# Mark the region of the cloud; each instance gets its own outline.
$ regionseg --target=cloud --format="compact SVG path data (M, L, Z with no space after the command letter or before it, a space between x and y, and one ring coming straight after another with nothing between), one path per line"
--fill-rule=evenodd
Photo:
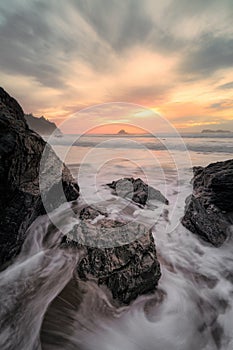
M0 5L5 22L0 27L0 38L1 42L0 61L1 70L11 73L16 73L34 77L40 84L60 89L67 89L66 72L71 61L78 60L90 65L95 69L102 67L106 69L107 64L106 60L106 56L113 62L114 58L110 48L106 45L83 19L78 12L74 12L74 9L69 1L58 4L52 0L49 2L27 2L28 5L23 7L19 2L14 2L14 12L9 3L9 7Z
M224 103L218 102L220 103L214 103L209 106L209 108L214 109L218 109L222 108L223 104Z
M43 114L53 119L61 120L73 112L89 105L113 101L125 101L159 108L165 111L169 118L180 117L185 119L192 108L203 118L202 112L212 109L212 113L219 113L221 108L229 112L231 107L221 102L230 99L230 90L233 86L231 72L233 64L233 30L232 26L233 6L232 0L195 0L164 0L160 2L152 0L68 0L64 1L50 0L9 0L0 2L0 76L6 88L22 102L28 112L33 112L38 115Z
M70 64L76 61L84 63L96 72L110 72L114 74L121 59L128 56L135 47L139 47L164 55L183 55L181 73L208 74L217 69L231 66L233 40L220 37L215 38L211 32L207 35L209 28L205 23L205 14L209 13L209 22L216 24L216 14L221 18L218 28L222 22L226 23L225 12L231 8L228 1L223 1L224 13L220 16L220 11L216 13L218 2L213 0L191 2L186 0L177 1L165 0L162 5L150 0L128 0L123 2L115 0L108 1L104 0L68 0L64 3L53 0L30 1L11 0L0 4L1 15L0 28L1 51L0 56L0 66L3 71L34 77L42 85L64 90L67 89L67 77L66 73ZM193 33L198 37L198 41L194 41Z
M112 100L117 101L126 101L130 103L141 104L139 105L149 106L151 105L156 106L164 100L169 93L172 87L171 83L167 82L167 84L159 84L159 82L150 85L149 83L144 85L143 86L137 83L137 85L133 84L130 86L125 85L115 91L112 95Z
M201 37L199 42L185 54L180 66L180 71L184 73L205 77L210 75L221 69L227 69L233 67L233 39L220 37L215 37L211 34L206 34Z
M225 100L223 101L218 102L214 103L213 103L209 106L207 107L211 109L222 110L220 111L227 109L233 109L233 104L232 100Z
M147 12L141 0L130 0L124 1L112 0L108 1L104 0L95 1L89 0L84 1L80 0L73 2L76 8L87 22L100 37L118 53L123 50L143 42L153 29L154 24L151 17Z
M229 89L233 89L233 82L228 82L230 83L221 84L223 85L218 86L218 89L223 89L221 90Z

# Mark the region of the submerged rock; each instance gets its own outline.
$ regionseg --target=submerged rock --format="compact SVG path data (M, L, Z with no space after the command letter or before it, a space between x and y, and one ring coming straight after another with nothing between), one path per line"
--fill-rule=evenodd
M18 253L25 237L25 232L32 222L40 215L45 213L41 198L39 186L39 174L41 157L46 144L44 140L36 133L29 129L25 119L23 110L14 98L10 96L0 87L0 205L1 209L0 216L0 266L8 261ZM48 171L58 168L62 170L48 182L46 190L49 199L53 204L50 209L52 210L57 207L62 203L63 199L58 197L57 192L57 187L62 186L66 197L68 201L76 199L79 195L79 188L66 167L50 148L53 160Z
M204 168L202 167L194 167L193 190L193 194L187 198L186 203L185 215L182 220L183 225L191 231L215 246L219 246L223 243L230 233L233 222L233 160L228 160L228 161L213 163Z
M156 287L161 276L160 265L157 259L155 244L151 230L136 222L125 222L109 219L107 214L91 207L85 207L79 214L80 221L72 232L68 234L67 239L68 245L82 244L86 246L86 254L77 267L78 275L82 281L95 281L98 285L107 287L111 291L113 299L122 304L128 304L135 299L137 296L155 291Z
M135 179L133 178L123 178L108 184L106 185L108 186L114 190L113 193L123 198L126 198L131 200L138 204L145 206L148 200L157 200L167 205L169 204L169 202L166 198L159 190L155 189L152 187L143 182L140 178Z

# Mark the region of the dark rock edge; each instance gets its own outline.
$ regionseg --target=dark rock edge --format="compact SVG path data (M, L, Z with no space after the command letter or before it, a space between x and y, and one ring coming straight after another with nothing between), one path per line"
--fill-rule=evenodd
M192 181L193 185L193 192L191 196L187 198L186 203L185 213L181 223L192 232L196 234L204 240L216 247L220 247L231 234L231 225L233 225L233 159L225 161L210 164L206 167L193 167L194 176Z

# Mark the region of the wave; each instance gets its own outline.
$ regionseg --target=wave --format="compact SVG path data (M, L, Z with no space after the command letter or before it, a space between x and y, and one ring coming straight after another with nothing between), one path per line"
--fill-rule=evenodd
M218 140L210 140L203 142L202 138L197 144L195 141L191 142L189 140L177 139L152 140L149 143L147 139L140 140L138 139L109 139L103 138L96 140L91 141L89 137L87 140L81 138L75 141L68 138L64 138L61 140L51 140L51 145L55 146L78 147L90 148L111 149L146 149L154 151L168 151L166 150L186 152L189 151L204 153L208 153L212 152L219 153L224 153L233 154L233 143L227 141L223 142Z
M150 350L231 350L233 346L232 324L233 320L233 304L232 300L233 288L232 272L233 268L233 243L231 239L218 249L208 246L180 225L171 233L165 232L163 218L157 223L154 233L162 269L162 278L156 293L147 297L140 297L130 307L116 308L109 293L91 282L85 283L77 279L76 266L83 253L81 249L63 247L61 233L52 225L46 216L37 219L29 229L21 253L11 266L0 273L1 296L0 323L1 328L0 347L4 350L20 349L25 350L37 349L54 350L94 350L115 350L121 349L139 350L143 349ZM70 224L68 210L62 207L53 214L66 225Z

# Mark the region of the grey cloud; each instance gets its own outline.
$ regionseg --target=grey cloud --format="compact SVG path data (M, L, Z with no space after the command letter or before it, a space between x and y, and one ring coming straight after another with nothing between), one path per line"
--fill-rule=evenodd
M167 9L167 13L170 20L174 19L175 20L180 17L187 16L198 16L204 13L205 12L210 13L211 11L212 10L216 12L219 8L221 11L224 7L229 14L229 11L233 11L233 5L232 0L204 0L206 1L200 0L191 1L189 0L181 0L177 1L171 1L171 2Z
M111 53L107 50L106 46L96 39L93 35L88 32L88 28L83 28L81 23L69 23L68 15L66 15L64 9L70 6L69 1L58 4L52 0L48 3L44 2L29 2L27 7L20 6L20 3L15 2L15 9L9 8L0 4L1 15L4 19L0 26L0 39L1 43L0 60L0 67L3 72L13 73L33 77L43 85L63 89L67 89L66 74L67 70L72 68L69 63L76 59L85 64L90 64L94 70L101 67L105 70L107 65L106 55L111 58ZM65 32L63 26L64 24L69 32ZM72 12L72 6L69 11Z
M100 0L96 1L88 0L73 1L76 7L86 20L94 29L102 39L106 41L116 52L126 49L138 43L142 44L153 29L154 24L152 20L145 10L145 3L140 0L127 0L123 1L115 0Z
M222 108L222 103L220 102L218 103L214 103L209 106L209 108L214 109L218 109Z
M41 83L48 86L54 86L61 87L64 83L61 78L59 68L54 65L52 60L48 60L48 56L53 55L52 48L46 39L51 31L46 22L42 22L38 13L29 9L26 11L8 15L5 13L6 22L0 29L1 50L0 53L0 66L3 71L34 77Z
M176 53L180 50L183 50L187 45L187 40L175 37L172 33L167 30L162 30L159 26L155 25L154 26L153 31L147 39L146 44L151 50L164 54L169 54Z
M85 19L105 42L113 49L115 53L120 55L134 46L137 45L148 48L152 50L165 53L175 51L187 45L187 42L175 37L173 33L172 26L164 30L163 25L165 18L161 18L161 20L156 20L150 9L152 7L154 12L158 11L158 5L152 0L127 0L123 1L115 0L100 0L96 1L90 0L73 0L76 7ZM182 14L179 12L178 21ZM167 13L164 14L167 18Z
M152 47L165 53L175 53L180 52L183 56L183 53L188 52L199 45L199 41L202 40L202 36L206 33L212 35L212 31L216 32L220 31L224 32L222 26L228 23L230 28L231 26L233 11L233 4L232 0L222 0L220 3L219 0L197 0L193 1L187 0L181 0L177 1L173 0L167 4L162 15L154 24L154 29L151 41ZM194 30L195 34L190 36L186 35L185 28L182 36L182 29L183 21L188 23L191 22L194 26ZM215 23L215 27L211 29L210 24L211 20ZM176 28L179 28L180 34L176 33ZM220 12L223 17L218 16Z
M223 89L221 90L229 89L233 89L233 82L231 82L218 86L218 89Z
M154 100L154 103L159 102L164 99L166 94L168 93L172 86L172 84L168 85L150 84L152 85L144 86L132 86L124 89L118 88L118 90L117 91L113 91L110 98L115 101L124 101L132 103L149 103Z
M213 103L206 108L209 108L218 110L222 110L231 109L233 106L232 100L223 100L225 101L221 101L219 102Z
M200 76L205 77L210 75L216 71L225 68L229 68L233 66L233 39L229 38L221 37L215 37L211 34L203 35L200 41L196 42L196 45L190 48L184 55L184 57L180 65L179 70L180 72L196 76Z
M73 60L78 60L96 71L104 73L109 72L115 73L114 66L119 56L124 58L125 51L129 51L135 45L163 54L177 54L184 55L182 64L179 68L179 73L190 74L197 76L206 76L218 69L231 67L233 54L233 39L227 38L214 37L211 33L195 41L187 39L178 38L173 32L173 25L185 16L197 16L203 12L220 5L218 0L195 1L185 0L173 1L164 9L163 16L156 19L153 12L159 11L158 6L154 0L68 0L64 1L52 0L48 1L44 0L35 1L10 0L0 2L0 38L1 42L0 61L0 69L4 72L19 74L35 78L39 83L65 91L68 83L66 77L67 70L73 71L70 65ZM125 93L129 99L133 99L133 94L137 96L157 94L161 93L149 86L147 91L143 88L134 88ZM232 0L222 0L220 4L230 11Z

